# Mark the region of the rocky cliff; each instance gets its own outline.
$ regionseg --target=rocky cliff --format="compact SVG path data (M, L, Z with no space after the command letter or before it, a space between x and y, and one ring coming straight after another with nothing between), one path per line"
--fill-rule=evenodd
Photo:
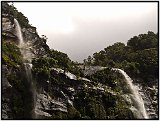
M16 10L13 5L9 5L5 2L2 2L2 119L132 119L139 118L131 109L133 103L125 99L129 93L124 83L124 77L118 73L109 68L99 67L93 67L85 69L83 74L83 70L67 58L69 57L64 54L50 49L46 43L46 38L39 36L35 28L28 23L28 19L21 13ZM17 34L15 19L20 23L24 44L23 48L19 46L19 38ZM30 53L30 57L27 56L28 51ZM157 118L154 114L153 118ZM67 66L66 63L70 63ZM64 58L59 58L62 56Z
M28 77L27 77L22 53L21 53L18 45L19 41L16 29L16 25L14 21L14 20L17 16L20 19L19 14L22 15L14 8L13 10L13 6L9 5L5 2L3 2L2 5L2 96L3 94L2 101L2 118L5 119L10 119L19 118L17 119L26 118L31 118L32 116L30 109L31 110L33 109L32 104L33 106L33 96L29 82L27 82ZM37 28L28 25L22 28L22 32L26 45L26 49L32 52L32 58L34 57L35 58L41 56L46 56L47 52L50 48L46 45L46 41L37 34L36 29ZM27 99L26 95L30 97ZM16 13L17 15L16 17L15 15ZM24 16L20 17L23 18Z

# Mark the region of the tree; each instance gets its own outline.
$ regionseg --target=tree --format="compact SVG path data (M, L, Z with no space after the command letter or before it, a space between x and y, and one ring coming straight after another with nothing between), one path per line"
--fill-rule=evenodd
M87 65L91 66L90 65L92 64L93 58L90 56L88 56L87 61Z
M158 53L157 49L146 49L138 52L136 58L135 56L137 63L139 63L140 66L139 67L140 73L141 71L141 76L147 80L149 79L146 79L152 77L152 79L157 78L158 78L158 69L159 71L158 66Z
M149 30L147 34L141 34L137 36L135 36L129 40L128 39L127 46L133 47L131 48L135 50L140 50L152 48L157 48L158 46L158 40L157 35L150 31Z
M140 78L141 80L145 80L146 83L149 80L153 80L158 78L158 34L156 34L150 31L149 30L147 34L140 34L137 36L135 36L128 40L127 45L126 47L124 43L118 42L105 48L99 52L94 53L93 56L93 63L91 64L95 65L104 66L112 68L112 67L121 68L125 70L130 76L136 78ZM91 60L91 56L86 60Z

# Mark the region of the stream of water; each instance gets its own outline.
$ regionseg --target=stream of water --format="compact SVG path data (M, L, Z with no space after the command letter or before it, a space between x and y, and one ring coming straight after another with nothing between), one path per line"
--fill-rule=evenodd
M137 118L141 119L145 118L143 119L147 119L149 118L144 105L144 101L143 101L142 97L139 92L138 93L139 88L133 84L133 80L128 76L126 72L122 70L117 68L113 68L113 70L115 70L122 74L124 77L126 82L126 86L129 88L131 95L129 95L131 100L133 104L131 107L131 110L134 111L132 112L136 114Z
M30 90L32 93L33 105L32 109L33 107L32 113L31 111L32 117L33 119L34 117L34 111L36 96L36 92L34 86L35 88L34 82L32 78L32 71L31 73L32 66L31 62L32 58L32 54L30 50L30 46L29 48L28 45L24 42L23 35L21 31L21 28L19 23L15 18L14 20L16 32L19 42L18 46L19 46L21 53L23 57L23 60L26 73L26 77L28 82L30 86Z
M132 105L130 109L131 109L133 113L135 113L138 119L147 119L149 118L146 111L144 104L144 102L141 96L138 91L137 87L133 84L133 80L122 70L121 69L113 68L113 70L117 71L123 75L125 79L126 85L129 89L130 91L130 95L127 96L130 96L130 100L132 101ZM31 53L29 49L29 48L25 42L24 43L23 36L21 30L21 28L17 20L15 18L14 20L16 29L16 33L18 37L19 41L19 46L21 53L23 56L24 63L27 79L27 80L30 84L30 87L32 91L34 99L33 97L33 103L35 103L36 92L34 87L34 83L32 77L31 68L32 68L31 64L31 60L32 58ZM71 76L70 79L72 76L73 79L73 75L69 74L68 74L68 76ZM34 105L35 107L35 104ZM33 108L34 110L34 107Z

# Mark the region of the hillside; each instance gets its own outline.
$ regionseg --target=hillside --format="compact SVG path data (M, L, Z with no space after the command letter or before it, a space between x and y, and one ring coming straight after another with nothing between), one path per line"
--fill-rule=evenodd
M15 5L10 5L6 2L2 2L2 71L2 113L1 118L4 119L144 119L148 118L153 119L158 119L158 87L156 86L158 78L158 57L157 53L158 47L158 42L157 35L152 32L136 37L130 39L126 47L123 43L116 43L112 46L106 48L102 51L91 56L80 65L70 59L67 54L61 52L50 48L46 43L47 39L44 34L41 38L38 34L35 27L29 24L28 18L26 17L13 6ZM134 46L136 38L141 40L141 36L148 38L146 43L141 43L144 47ZM127 74L136 79L132 80ZM134 85L135 82L139 84L139 87ZM146 45L152 41L149 47ZM140 78L143 81L135 81ZM150 82L155 82L151 85L149 86ZM126 74L123 70L124 70L128 73Z

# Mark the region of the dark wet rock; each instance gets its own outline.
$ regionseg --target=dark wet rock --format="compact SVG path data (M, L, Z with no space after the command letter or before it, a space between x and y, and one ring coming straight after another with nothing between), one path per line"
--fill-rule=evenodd
M69 115L69 106L76 109L70 113L75 113L77 109L78 111L85 111L81 114L86 113L86 114L89 112L84 112L89 108L91 108L90 112L91 116L94 111L94 115L98 112L99 116L100 114L98 110L96 113L96 107L101 108L101 112L108 113L114 111L113 108L120 102L125 98L128 98L124 95L120 95L121 91L118 92L118 93L111 89L111 87L95 82L86 78L78 77L78 78L73 74L69 72L64 72L64 70L56 68L52 68L48 69L50 78L42 81L40 80L36 80L36 86L33 86L36 94L29 94L33 93L33 89L29 88L26 83L20 83L25 81L25 77L19 78L15 84L16 85L11 85L7 78L8 74L10 73L14 74L15 72L7 67L6 65L2 65L2 96L3 94L2 101L2 119L13 119L13 112L12 102L13 104L12 96L18 97L16 104L14 108L21 102L23 107L18 107L19 109L13 111L19 111L23 110L29 118L33 118L46 117L53 117L57 112L61 112ZM25 61L23 62L25 67L23 67L16 65L19 68L25 68L27 63L32 61L26 59L29 55L32 58L43 57L47 57L49 53L48 54L49 48L46 42L46 38L39 36L37 32L35 27L30 26L26 27L22 26L21 30L23 35L23 38L25 43L25 47L24 52L31 52L31 55L23 54L27 57L23 57ZM14 17L6 13L2 13L2 35L5 40L14 41L19 41L16 33L14 21ZM155 87L147 87L144 92L150 96L146 97L144 96L150 117L157 118L158 115L156 114L158 111L157 105L158 99L158 90L157 92L158 87L154 88ZM84 75L91 75L97 72L106 68L107 67L94 66L96 67L85 67L84 71ZM24 109L28 107L31 108L32 106L35 116L31 116L27 114L31 109ZM126 106L125 109L129 105L132 105L129 102L127 106L119 103L120 107ZM20 73L19 76L22 76L26 74ZM120 96L122 100L118 100L118 96ZM7 6L3 8L7 11ZM24 101L27 102L24 107ZM30 95L27 97L26 99L26 95ZM14 86L17 85L16 89ZM29 79L31 80L33 84L33 80ZM22 89L25 87L25 90ZM84 104L83 106L80 104ZM23 51L23 49L20 50ZM109 106L112 105L112 107Z
M9 73L9 71L6 65L2 65L2 89L5 91L10 90L8 89L12 88L12 86L8 81L7 76Z
M10 117L11 111L11 109L9 105L10 105L10 102L9 101L5 101L3 100L8 100L4 98L2 99L3 101L1 102L3 102L2 107L2 119L8 119L12 117Z
M61 101L59 100L61 99L56 100L52 99L49 95L43 94L37 94L37 97L35 111L36 117L43 116L50 117L52 116L52 112L53 113L56 111L67 112L67 108L65 102Z
M12 93L13 89L12 91L12 86L8 81L7 76L9 73L9 71L6 65L2 65L2 96L3 94L2 101L2 119L7 119L12 118L11 113L11 97Z
M148 114L151 119L157 119L158 117L158 86L156 85L151 85L153 86L148 87L150 86L146 86L142 88L141 86L140 94L142 95L145 105L146 109Z

